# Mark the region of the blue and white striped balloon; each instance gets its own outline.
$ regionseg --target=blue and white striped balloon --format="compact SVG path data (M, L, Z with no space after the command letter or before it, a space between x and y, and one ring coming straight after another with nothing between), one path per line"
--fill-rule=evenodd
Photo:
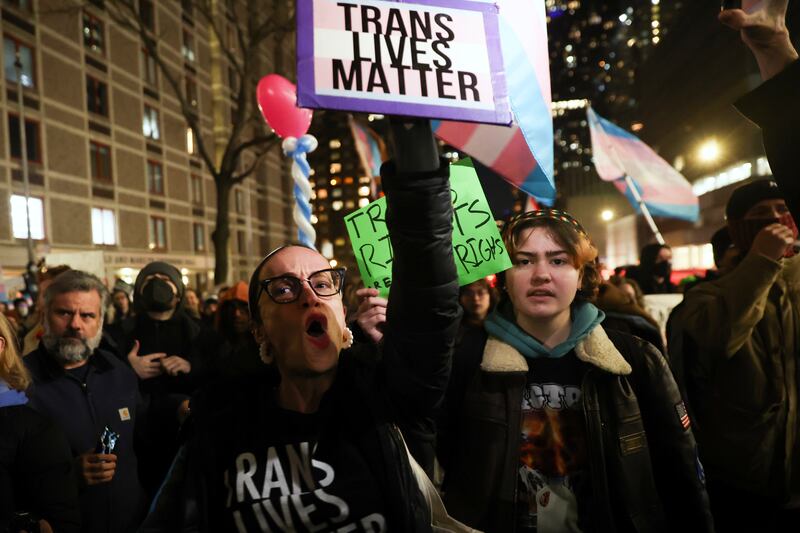
M314 136L307 134L298 138L288 137L283 140L282 147L284 154L293 159L291 172L294 182L295 204L293 212L293 217L298 229L298 237L300 242L315 249L316 232L311 222L311 206L310 202L312 191L309 179L310 173L310 166L306 158L307 154L314 151L318 147L318 142Z

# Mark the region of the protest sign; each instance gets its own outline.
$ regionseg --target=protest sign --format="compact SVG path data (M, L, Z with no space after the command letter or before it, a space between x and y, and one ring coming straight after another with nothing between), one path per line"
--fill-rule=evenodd
M297 0L297 42L298 106L509 125L512 119L506 86L498 27L498 8L495 4L461 0L417 0L413 2L378 0Z
M460 285L464 285L511 267L511 263L483 192L475 170L471 166L453 165L450 169L450 180L453 205L453 251ZM393 253L385 220L386 202L385 196L346 216L345 222L365 286L378 289L382 296L386 296L391 285Z

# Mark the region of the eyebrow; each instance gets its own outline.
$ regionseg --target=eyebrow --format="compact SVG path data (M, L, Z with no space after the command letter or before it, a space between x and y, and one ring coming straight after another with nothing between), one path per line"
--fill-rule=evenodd
M569 255L568 251L562 250L555 250L553 251L549 251L545 252L545 257L551 257L561 255ZM521 251L517 251L514 255L520 255L530 257L537 257L540 255L537 253Z

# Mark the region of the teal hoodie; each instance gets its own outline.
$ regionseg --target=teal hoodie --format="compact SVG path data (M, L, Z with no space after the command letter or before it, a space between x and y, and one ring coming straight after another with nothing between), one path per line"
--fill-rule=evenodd
M588 336L591 331L603 321L605 314L591 303L585 302L577 303L572 306L571 318L572 322L569 337L563 342L551 349L547 348L532 336L521 329L516 323L510 301L506 300L499 305L487 318L485 322L485 328L489 334L510 345L527 358L559 358L570 352L580 340Z

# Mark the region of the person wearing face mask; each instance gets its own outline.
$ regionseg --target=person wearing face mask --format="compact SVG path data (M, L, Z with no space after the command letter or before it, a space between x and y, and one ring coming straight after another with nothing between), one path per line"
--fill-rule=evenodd
M488 533L615 531L619 532L714 531L689 420L665 358L653 346L637 337L604 328L605 314L592 304L601 278L595 264L597 250L579 223L564 211L544 209L521 214L508 221L501 235L514 265L503 274L501 302L485 320L482 338L471 343L472 353L455 359L446 401L446 415L439 430L448 437L438 456L445 470L443 490L446 507L457 520Z
M640 261L639 265L630 269L626 273L626 277L630 278L637 282L644 294L666 294L676 292L676 288L670 279L672 271L672 254L670 246L656 243L651 243L643 247L640 253Z
M182 306L185 290L179 269L165 262L152 262L144 267L137 276L134 286L134 301L135 315L123 321L119 330L120 337L116 340L123 353L129 353L127 360L139 378L139 388L148 405L142 429L141 463L142 480L150 496L154 495L164 478L177 448L179 420L186 413L189 395L204 382L205 370L199 325L185 313Z
M696 433L708 479L709 494L719 531L761 531L794 530L800 518L800 454L798 450L798 354L800 339L800 258L794 255L793 245L797 238L797 229L780 190L772 180L759 180L742 186L734 191L726 207L727 223L733 242L740 253L737 265L718 280L699 284L687 293L683 304L672 320L672 330L681 331L694 347L683 355L689 400L696 417Z

